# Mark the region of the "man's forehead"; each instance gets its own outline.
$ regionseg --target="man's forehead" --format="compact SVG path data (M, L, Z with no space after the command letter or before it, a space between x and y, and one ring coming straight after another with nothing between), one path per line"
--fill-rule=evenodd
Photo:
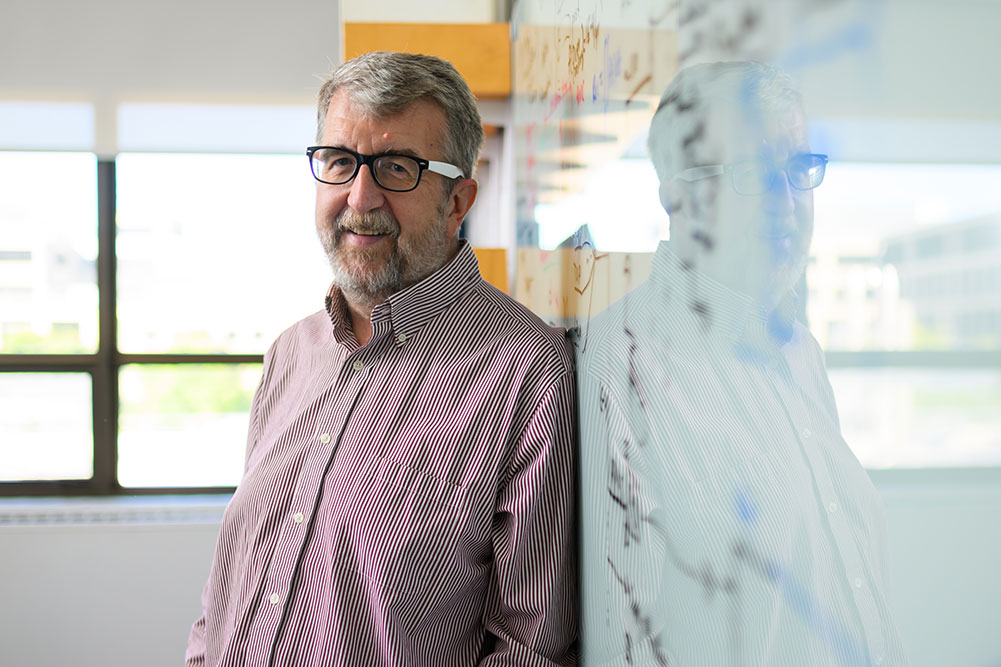
M708 115L704 120L703 133L705 148L728 159L754 158L773 154L779 156L808 150L808 138L805 117L800 109L789 108L777 110L758 109L726 110Z
M387 114L375 112L356 102L347 93L339 93L331 99L324 125L324 140L362 140L379 146L380 151L398 150L408 152L429 148L438 144L444 130L444 114L435 103L420 98L397 113Z

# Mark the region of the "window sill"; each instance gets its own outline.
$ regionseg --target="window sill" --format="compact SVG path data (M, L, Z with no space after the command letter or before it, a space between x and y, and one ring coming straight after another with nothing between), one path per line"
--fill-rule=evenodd
M230 494L213 495L178 495L65 498L61 497L17 498L0 498L0 527L62 526L69 525L135 525L218 524L230 499Z

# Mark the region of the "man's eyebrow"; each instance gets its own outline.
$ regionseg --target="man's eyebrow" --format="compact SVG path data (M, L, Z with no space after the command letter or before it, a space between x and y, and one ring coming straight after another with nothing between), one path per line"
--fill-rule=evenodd
M390 154L401 155L416 158L420 158L416 151L408 148L403 148L389 147L379 152L379 154Z
M419 159L423 159L417 152L409 148L399 147L390 147L372 154L370 155L387 155L385 154L401 155ZM343 145L324 145L323 148L329 148L362 154Z

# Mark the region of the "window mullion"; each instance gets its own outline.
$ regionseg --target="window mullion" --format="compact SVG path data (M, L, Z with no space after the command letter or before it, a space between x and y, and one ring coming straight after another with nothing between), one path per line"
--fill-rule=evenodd
M120 489L117 479L118 395L116 288L117 284L116 235L116 172L114 159L98 161L98 259L97 276L99 296L99 346L93 374L94 446L94 484L98 493L113 493Z

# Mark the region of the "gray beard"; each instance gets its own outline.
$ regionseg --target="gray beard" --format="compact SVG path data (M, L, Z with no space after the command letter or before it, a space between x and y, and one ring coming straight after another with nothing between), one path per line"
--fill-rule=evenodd
M428 277L444 265L448 258L447 223L441 206L436 212L436 218L419 235L401 241L399 223L386 211L380 210L362 214L347 208L338 216L332 228L321 229L318 233L333 273L334 282L348 300L370 309L393 294ZM357 231L391 234L393 246L388 259L384 260L384 250L369 250L365 248L346 250L340 245L346 229Z

